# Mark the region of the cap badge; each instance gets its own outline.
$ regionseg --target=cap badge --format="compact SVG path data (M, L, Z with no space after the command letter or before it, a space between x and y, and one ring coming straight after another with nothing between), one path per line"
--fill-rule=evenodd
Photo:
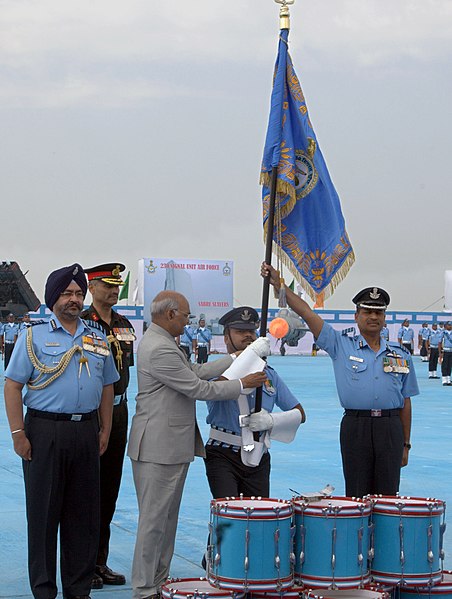
M251 315L247 309L246 309L242 312L241 317L241 319L245 321L249 321L251 319Z
M370 294L371 299L376 300L380 297L380 295L382 294L378 293L378 288L374 287Z
M79 270L77 266L74 268L72 275L73 274L74 276L77 275Z
M115 276L119 276L120 274L120 267L118 264L112 271L112 275Z

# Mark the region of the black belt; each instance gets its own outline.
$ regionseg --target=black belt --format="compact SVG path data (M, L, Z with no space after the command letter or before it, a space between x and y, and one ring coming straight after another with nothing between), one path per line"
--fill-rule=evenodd
M345 409L344 414L348 416L363 417L388 417L395 416L400 414L400 408L396 409L392 409L384 410L377 409L371 410L361 410Z
M97 409L87 413L72 414L62 413L56 413L28 408L26 413L31 416L46 419L58 421L84 421L89 420L97 416Z

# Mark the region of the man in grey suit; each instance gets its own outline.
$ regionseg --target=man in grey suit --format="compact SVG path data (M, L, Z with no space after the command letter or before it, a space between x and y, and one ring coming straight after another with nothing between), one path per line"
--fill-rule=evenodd
M175 337L181 334L189 319L190 309L187 299L175 291L163 291L154 298L151 308L152 323L139 344L137 357L138 391L136 402L136 413L132 421L127 455L131 458L139 509L138 529L132 569L133 599L158 599L161 586L167 578L174 548L179 508L188 468L195 455L205 457L205 451L196 421L195 401L237 399L244 388L254 388L262 385L267 377L263 372L248 375L239 380L210 381L222 374L233 362L234 356L229 356L201 365L189 363L185 354L176 344Z

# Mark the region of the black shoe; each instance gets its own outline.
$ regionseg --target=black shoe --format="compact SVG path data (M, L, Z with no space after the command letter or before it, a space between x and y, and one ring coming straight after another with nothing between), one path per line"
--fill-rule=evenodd
M96 573L95 573L92 579L91 585L91 589L96 589L96 590L104 588L103 587L103 579Z
M126 579L124 575L117 573L113 571L106 565L97 566L96 567L96 575L102 579L104 585L123 585L126 583Z

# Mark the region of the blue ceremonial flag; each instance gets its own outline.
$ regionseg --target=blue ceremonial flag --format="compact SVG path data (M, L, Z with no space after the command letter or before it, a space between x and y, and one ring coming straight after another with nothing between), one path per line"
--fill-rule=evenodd
M330 177L309 117L305 99L288 51L288 29L281 29L278 53L275 69L269 121L263 157L260 182L263 186L263 210L264 230L266 236L272 168L277 168L277 179L273 249L313 299L321 300L331 295L335 288L346 275L354 261L354 254L346 231L339 198Z

